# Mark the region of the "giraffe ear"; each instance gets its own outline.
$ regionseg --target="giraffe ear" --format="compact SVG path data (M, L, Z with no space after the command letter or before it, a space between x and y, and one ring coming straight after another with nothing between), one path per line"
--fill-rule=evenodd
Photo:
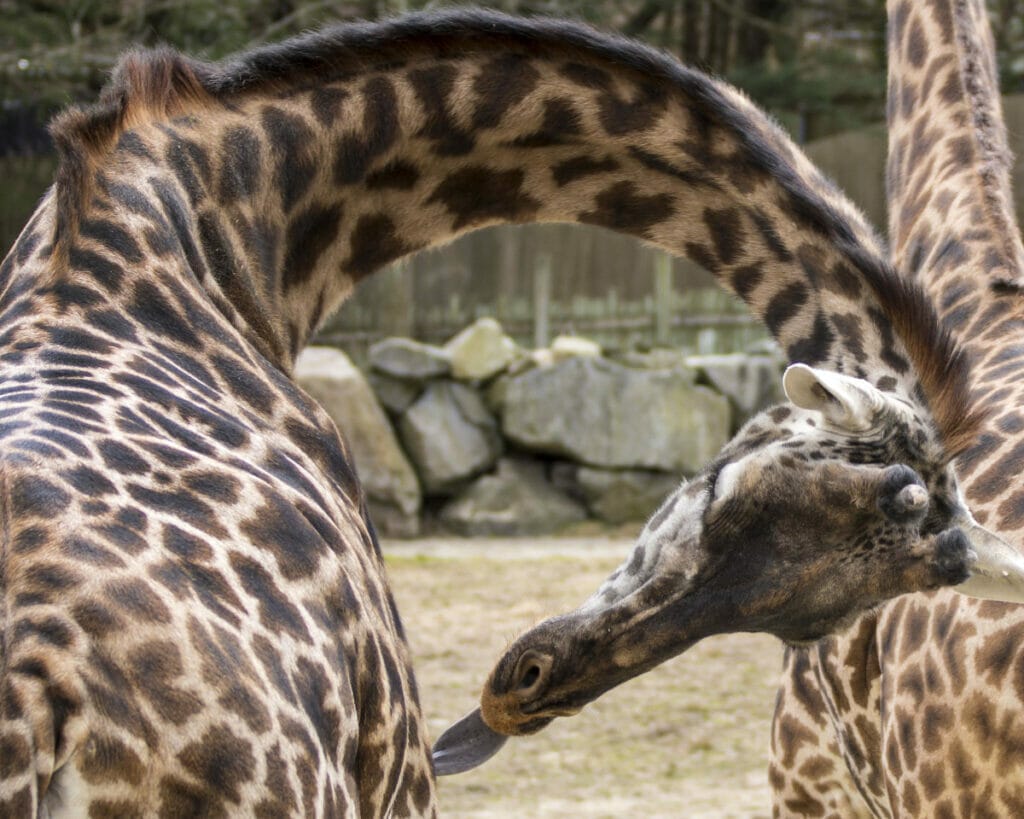
M795 406L822 413L831 424L844 430L855 432L867 431L875 425L877 412L885 405L885 399L879 391L867 382L861 379L817 369L804 364L793 364L787 368L783 376L783 387L788 398Z

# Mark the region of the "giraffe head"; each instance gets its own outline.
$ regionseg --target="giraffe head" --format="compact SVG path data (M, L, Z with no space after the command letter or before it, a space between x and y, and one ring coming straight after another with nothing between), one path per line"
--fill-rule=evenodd
M501 747L505 736L535 733L559 716L571 715L608 690L682 652L704 637L730 631L768 632L791 644L806 644L839 631L861 613L897 595L965 584L967 591L1019 601L1024 562L973 521L962 500L948 455L916 406L859 379L797 364L787 369L783 382L790 404L773 407L749 422L711 464L672 495L648 522L628 560L578 610L546 620L518 638L497 663L482 692L481 707L443 736L434 750L438 773L454 773L477 765Z

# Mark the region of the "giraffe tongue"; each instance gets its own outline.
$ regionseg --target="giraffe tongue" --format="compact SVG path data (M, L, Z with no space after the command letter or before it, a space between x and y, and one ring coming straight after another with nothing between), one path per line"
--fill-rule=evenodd
M972 597L1018 603L1024 603L1024 557L1004 541L978 524L970 516L959 526L967 537L976 556L971 568L970 578L954 588L960 593Z
M480 765L498 752L509 738L492 730L482 719L480 710L478 707L452 725L438 738L433 747L433 759L436 776L452 775L467 771Z

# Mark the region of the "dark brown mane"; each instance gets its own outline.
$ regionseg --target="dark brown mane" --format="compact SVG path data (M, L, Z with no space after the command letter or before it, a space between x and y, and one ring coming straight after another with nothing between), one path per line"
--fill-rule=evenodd
M120 60L97 102L91 105L71 107L57 116L50 125L49 129L57 150L59 162L56 178L57 213L54 243L55 253L65 253L77 229L78 214L90 193L96 159L110 147L120 133L145 120L174 116L208 97L195 71L200 65L171 49L163 48L148 51L134 50L127 52Z
M941 322L939 315L923 290L915 281L898 275L890 265L871 258L864 258L859 266L877 298L884 315L879 320L888 322L892 329L903 342L923 392L918 400L925 400L947 453L952 460L973 445L987 418L987 412L972 400L971 365L967 352ZM855 258L862 254L855 250L851 255Z
M989 43L973 36L974 23L969 20L959 19L954 28L961 57L964 87L969 101L969 114L973 122L974 149L977 153L975 165L987 222L993 225L992 240L1002 242L1002 258L1008 267L999 266L993 270L996 283L1021 287L1024 261L1019 256L1018 234L1013 195L1007 185L1013 165L1013 156L1007 144L1000 95L989 91L990 78L999 76L994 61L995 54ZM971 13L964 3L953 4L953 15L961 18Z

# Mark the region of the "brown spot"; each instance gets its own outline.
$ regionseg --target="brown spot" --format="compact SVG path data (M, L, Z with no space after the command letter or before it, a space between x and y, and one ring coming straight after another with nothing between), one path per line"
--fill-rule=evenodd
M395 223L389 216L382 213L360 216L350 236L350 255L343 263L343 269L350 273L358 281L381 267L414 251L418 247L406 243L400 236Z
M923 762L918 773L919 780L924 790L925 798L930 801L935 801L943 792L945 788L944 765L940 762Z
M516 138L509 143L512 147L523 148L544 148L575 143L582 131L580 114L568 99L550 99L545 101L543 120L538 130Z
M499 56L481 66L473 85L473 89L478 98L473 115L473 127L479 129L497 127L507 111L527 97L536 87L540 75L527 56L515 53L507 53Z
M867 361L868 356L863 343L863 336L860 317L853 313L831 315L832 322L842 341L843 346L854 358L857 362L862 364Z
M159 815L160 819L179 819L186 816L200 816L212 819L227 819L228 813L222 804L223 798L198 787L187 781L174 776L165 776L160 784L160 804Z
M955 165L962 168L970 167L974 162L974 148L971 139L967 137L957 137L948 142L949 157L951 162Z
M128 672L141 695L146 698L161 718L175 725L181 725L204 708L202 701L194 692L175 686L174 681L183 675L184 670L177 644L168 640L153 640L132 649L127 658Z
M219 152L223 162L219 178L218 197L221 205L230 205L238 200L251 198L257 191L261 177L261 143L255 132L248 128L240 126L235 126L228 129L222 138Z
M31 765L31 751L27 742L22 736L8 732L0 737L0 780L12 779L29 770Z
M977 743L974 747L974 752L979 760L989 760L996 745L1001 744L1002 737L994 722L996 716L993 707L994 703L979 692L975 692L963 705L962 723L973 736Z
M166 624L172 620L170 611L157 594L142 579L109 581L104 588L104 597L114 603L136 621Z
M823 757L812 757L804 762L798 769L797 773L802 777L809 780L819 781L826 777L833 772L834 767L831 761Z
M919 815L921 806L920 797L917 788L911 780L908 779L904 781L902 791L902 801L900 807L901 811L906 811L908 815L913 816Z
M620 165L615 159L608 157L597 159L584 155L562 161L552 168L552 175L555 182L560 187L582 178L597 174L612 172L619 169Z
M916 605L908 613L904 620L903 631L903 636L900 649L901 656L908 656L916 652L923 644L927 635L929 620L929 611L922 606Z
M226 724L210 726L200 739L184 747L177 757L184 767L203 784L208 792L226 797L235 804L241 800L240 787L251 780L255 763L251 744L235 735Z
M273 794L278 801L286 805L291 805L295 803L295 793L288 775L288 764L281 755L281 745L275 743L266 753L266 777L264 784L269 792Z
M920 69L924 64L927 54L927 41L919 18L916 15L913 19L907 36L908 40L906 48L906 54L912 65L916 68Z
M736 208L724 208L716 210L711 208L705 208L703 212L703 220L708 230L710 240L714 247L714 251L722 264L730 265L735 261L745 244L745 235L740 216L740 211Z
M628 180L616 183L598 194L595 201L596 209L579 213L578 221L589 224L593 224L642 237L649 237L651 228L669 219L676 211L673 197L668 194L654 194L647 196L637 192L637 184Z
M785 799L784 803L786 810L785 815L805 817L825 817L825 807L817 797L810 793L801 782L792 782L791 784L794 795Z
M95 638L101 638L113 631L124 627L123 621L108 608L98 601L92 600L81 600L72 607L72 616L85 633Z
M645 83L638 89L634 99L624 99L609 89L599 97L599 119L602 126L609 135L618 136L648 129L654 124L658 116L664 111L665 89L653 83Z
M89 804L89 819L108 819L113 816L119 819L142 819L145 815L144 810L137 805L125 800L94 799Z
M168 522L163 528L163 545L166 549L189 563L198 562L207 562L213 558L213 550L205 541Z
M414 188L420 177L420 172L412 163L396 160L366 175L365 186L371 190L383 190L390 189L408 191Z
M338 116L342 102L349 96L349 91L335 86L316 87L311 93L310 105L316 119L325 127L332 125Z
M425 123L417 135L434 142L434 152L440 156L464 156L471 151L475 143L474 139L457 124L451 114L448 103L458 73L455 67L445 64L437 64L428 68L416 69L409 72L408 79L425 114Z
M974 754L966 748L958 737L952 737L949 758L951 762L954 783L957 788L963 790L973 790L979 779L979 775L974 763ZM948 721L952 723L952 716Z
M83 746L78 767L84 779L92 785L121 781L137 788L142 782L146 773L146 767L138 755L118 739L111 736L93 734Z
M805 284L799 281L794 281L784 287L770 299L764 311L763 318L773 336L779 337L785 324L795 317L808 299L808 290Z
M35 814L31 793L30 786L26 785L7 799L0 801L0 815L14 817L29 817Z
M1017 648L1019 644L1019 636L1014 629L1004 629L987 637L978 650L975 663L981 674L993 687L1001 687L1008 672L1017 654ZM1005 607L999 605L1000 613L1005 615L1006 611ZM1018 689L1019 695L1024 693L1024 689Z
M286 291L307 282L312 277L321 258L337 237L340 227L343 211L342 204L338 202L329 205L314 203L299 211L289 222L285 237L286 249L283 267Z
M339 186L361 183L369 171L372 162L391 148L398 136L397 97L392 81L382 76L368 78L361 91L364 106L362 126L358 134L349 135L339 138L335 148L334 180Z
M441 202L454 217L453 229L458 230L471 226L481 226L489 223L524 221L538 209L541 203L523 190L525 172L519 169L503 171L479 165L471 165L450 173L437 187L427 202Z
M261 112L261 123L267 135L271 152L275 162L274 181L275 188L281 193L283 211L288 214L313 183L317 168L308 150L315 138L313 131L302 118L273 106L265 106Z
M782 756L779 762L786 769L790 769L794 766L802 746L816 747L818 743L818 737L814 732L806 728L799 720L784 714L776 721L776 752L782 750Z
M257 562L238 552L232 552L229 559L243 588L259 606L261 622L273 633L284 632L305 643L311 642L311 637L300 612L277 585L273 577Z

